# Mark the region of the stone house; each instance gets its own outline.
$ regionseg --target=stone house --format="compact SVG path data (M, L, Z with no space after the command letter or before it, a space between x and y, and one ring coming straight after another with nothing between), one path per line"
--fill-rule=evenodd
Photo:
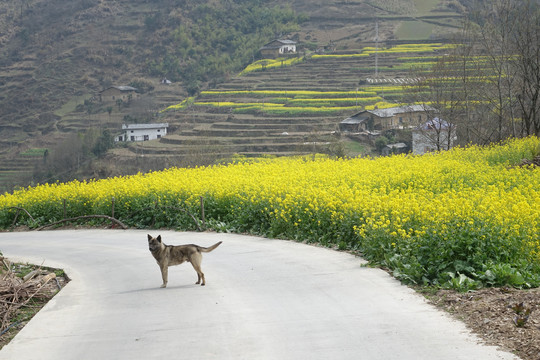
M155 124L123 124L122 127L123 133L115 137L115 142L140 141L145 141L159 139L167 134L168 123L157 123Z
M368 111L363 111L349 117L345 119L340 122L339 127L340 131L345 132L356 133L368 131L368 122L370 121L371 115Z
M121 100L125 102L138 98L140 95L137 91L139 90L130 86L112 86L100 92L99 97L101 102L116 102L117 100Z
M435 112L434 108L424 105L406 105L408 106L395 107L382 109L366 110L360 112L340 122L340 130L346 132L360 132L368 130L384 130L412 128L416 127L425 122L430 118L430 114Z

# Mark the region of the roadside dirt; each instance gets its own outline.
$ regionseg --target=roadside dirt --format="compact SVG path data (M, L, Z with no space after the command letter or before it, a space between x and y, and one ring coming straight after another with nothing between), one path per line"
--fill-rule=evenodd
M493 345L515 354L524 360L540 360L540 289L522 290L507 288L488 288L477 291L466 293L458 293L454 291L440 290L435 295L425 295L431 303L453 315L457 319L463 322L488 345Z

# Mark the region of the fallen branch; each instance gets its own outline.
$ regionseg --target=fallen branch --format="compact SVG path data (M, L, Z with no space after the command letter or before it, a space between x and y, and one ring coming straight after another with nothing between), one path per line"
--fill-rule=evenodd
M34 219L26 209L19 207L10 207L7 209L16 209L17 211L14 219L12 223L12 227L15 226L16 222L21 211L24 211L30 218L34 223L35 221Z
M47 275L41 278L40 282L41 286L43 286L49 282L51 280L56 278L56 274L54 273L48 273Z
M11 271L11 268L9 260L3 257L1 257L1 260L6 269L6 270Z
M48 227L54 226L65 222L75 221L83 219L91 219L100 218L109 220L115 223L121 227L122 229L126 229L129 227L120 221L112 217L105 215L87 215L85 216L80 216L72 218L65 219L52 223L44 225L35 229L37 231L43 230L44 229Z
M26 282L30 280L34 277L38 275L46 275L48 272L44 270L40 269L37 269L32 271L23 277L23 282Z

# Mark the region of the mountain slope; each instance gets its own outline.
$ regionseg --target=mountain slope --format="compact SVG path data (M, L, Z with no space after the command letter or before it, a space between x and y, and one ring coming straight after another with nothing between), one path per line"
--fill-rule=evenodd
M278 36L284 36L295 39L307 50L329 45L338 49L358 49L364 44L374 41L377 27L381 43L388 40L400 41L400 24L421 22L433 24L428 35L422 34L422 38L439 37L457 27L459 15L448 6L458 1L445 1L443 6L438 6L436 1L397 1L393 0L377 1L347 0L343 1L297 0L291 2L254 0L221 1L169 0L148 1L144 0L23 0L15 2L1 2L0 7L0 122L0 191L19 185L26 185L30 179L35 158L40 162L45 149L51 150L75 133L91 128L115 130L125 121L152 121L147 115L177 102L192 92L216 85L231 78L254 58L260 46ZM100 92L111 85L135 85L143 90L141 109L133 109L134 105L101 104L95 101ZM165 87L158 82L163 77L172 78L173 85ZM26 178L15 176L22 172L29 174ZM417 10L427 3L430 10Z

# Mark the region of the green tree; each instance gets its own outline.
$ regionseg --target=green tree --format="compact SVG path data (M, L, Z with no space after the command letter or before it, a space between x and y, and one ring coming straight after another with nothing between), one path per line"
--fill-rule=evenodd
M104 130L101 135L97 140L97 141L92 150L92 151L95 155L99 157L103 156L106 152L114 146L114 140L109 130Z
M166 76L174 81L182 80L188 84L193 85L194 81L202 82L215 81L224 77L233 72L239 71L244 66L252 61L254 55L263 44L274 38L278 34L285 34L298 30L300 21L304 21L306 17L297 16L290 6L270 6L270 1L258 0L226 1L216 3L211 6L192 0L186 0L184 9L191 24L181 23L169 36L170 43L160 47L154 46L152 59L147 62L146 68L149 74L156 76Z

